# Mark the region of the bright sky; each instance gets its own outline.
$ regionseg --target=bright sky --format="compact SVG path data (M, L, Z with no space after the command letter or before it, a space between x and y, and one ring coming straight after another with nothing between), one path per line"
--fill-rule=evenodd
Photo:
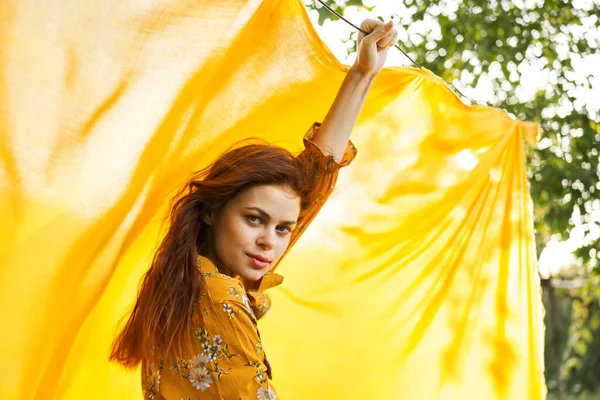
M556 240L550 241L540 256L539 265L541 276L548 277L557 274L575 262L572 252L585 243L600 237L600 200L595 200L591 205L594 210L591 234L585 237L580 215L574 214L573 219L576 226L571 232L568 240L563 242ZM593 75L594 88L576 90L577 106L584 104L597 116L600 112L600 53L584 58L572 58L575 71L575 76L582 79L589 74ZM347 39L353 28L341 20L327 20L322 27L318 23L318 11L312 10L309 15L319 35L338 59L347 65L354 62L355 54L348 56L342 39ZM554 81L556 77L547 72L540 72L541 60L532 57L529 62L519 67L521 75L520 85L516 93L521 101L531 98L538 91ZM375 7L370 11L353 7L348 8L344 17L358 26L363 19L410 14L402 2L385 0L365 0L364 4ZM465 86L458 82L453 82L466 96L477 101L488 101L494 98L494 94L490 80L485 78L480 79L476 87ZM597 16L581 26L580 35L586 35L589 40L600 42L600 29ZM399 39L400 43L412 34L432 29L435 36L440 34L435 21L425 21L422 25L413 24L408 32L400 32ZM390 49L385 66L394 66L411 65L410 61L397 49ZM575 0L579 9L590 6L592 0ZM491 65L490 73L493 77L500 65ZM570 112L570 107L558 109L557 114ZM461 77L464 82L469 82L470 77L464 73ZM545 146L543 138L538 145ZM395 18L394 23L400 22Z

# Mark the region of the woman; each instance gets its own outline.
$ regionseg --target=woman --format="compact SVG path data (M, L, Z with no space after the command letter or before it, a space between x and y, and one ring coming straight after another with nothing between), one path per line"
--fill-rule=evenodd
M305 150L296 157L283 148L262 144L247 145L224 153L211 165L193 177L180 194L172 210L169 228L142 282L136 303L126 325L115 340L110 359L132 369L142 362L142 383L145 399L277 399L270 382L271 368L261 344L256 321L269 310L269 300L264 291L282 282L283 278L271 271L318 212L333 189L339 168L350 163L356 152L349 137L373 80L382 68L389 46L396 44L397 34L392 25L375 20L365 20L360 26L368 35L360 38L357 60L347 73L332 106L322 124L315 123L304 138Z

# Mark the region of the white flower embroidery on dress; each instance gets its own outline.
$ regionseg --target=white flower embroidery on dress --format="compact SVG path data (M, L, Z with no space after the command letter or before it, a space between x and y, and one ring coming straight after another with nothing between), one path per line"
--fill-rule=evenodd
M222 375L230 373L231 368L224 369L220 365L220 360L226 359L230 359L237 356L237 354L231 353L227 344L224 344L220 336L211 336L206 329L198 329L195 333L195 337L201 344L203 352L188 360L180 359L171 367L175 375L179 376L190 381L193 387L203 392L207 390L215 380L219 381Z
M254 360L244 364L244 366L251 367L255 369L255 378L258 383L262 384L266 384L268 380L268 370L266 366L262 362L258 360Z
M229 289L228 294L232 297L236 298L236 299L240 297L240 295L238 291L232 286L229 286Z
M254 315L254 314L251 307L250 303L246 295L243 295L242 298L242 300L246 308L249 313L249 314Z
M210 387L213 381L207 368L203 367L197 367L189 370L189 379L192 383L192 386L202 391L203 392Z
M160 388L161 371L163 367L163 362L162 358L159 362L159 366L155 370L152 365L148 369L148 373L146 377L146 381L143 387L143 391L144 399L151 400L155 400Z
M198 354L188 362L188 368L190 369L199 368L204 368L209 361L210 363L210 356L205 353L201 353L203 354Z
M187 364L187 368L188 372L187 377L195 388L203 392L210 387L213 381L208 368L211 361L211 356L205 352L201 354L197 354L194 358L190 359Z
M258 390L257 395L257 399L260 400L277 400L277 397L275 393L271 388L265 389L264 387L260 387Z
M232 297L237 300L241 300L245 306L247 311L252 315L253 315L252 309L249 301L245 293L241 294L235 287L231 286L229 286L228 290L228 294ZM225 311L231 314L231 310L224 308L224 312Z
M228 319L232 320L240 311L241 310L234 310L231 306L230 304L223 302L223 311L227 313Z

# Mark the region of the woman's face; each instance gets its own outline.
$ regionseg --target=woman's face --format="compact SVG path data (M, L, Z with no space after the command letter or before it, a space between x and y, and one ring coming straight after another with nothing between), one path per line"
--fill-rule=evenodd
M291 233L295 226L300 212L300 198L288 185L262 185L248 188L229 201L218 211L204 217L204 222L211 226L212 254L213 261L220 270L228 275L241 278L246 281L256 281L263 277L279 260L288 246L290 239Z

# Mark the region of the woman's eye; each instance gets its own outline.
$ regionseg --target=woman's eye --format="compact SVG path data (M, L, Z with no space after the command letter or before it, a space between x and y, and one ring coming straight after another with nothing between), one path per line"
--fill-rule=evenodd
M257 216L253 215L249 215L245 218L250 222L255 224L260 222L260 218Z
M286 234L291 232L291 229L290 228L286 226L283 226L278 228L280 232Z

